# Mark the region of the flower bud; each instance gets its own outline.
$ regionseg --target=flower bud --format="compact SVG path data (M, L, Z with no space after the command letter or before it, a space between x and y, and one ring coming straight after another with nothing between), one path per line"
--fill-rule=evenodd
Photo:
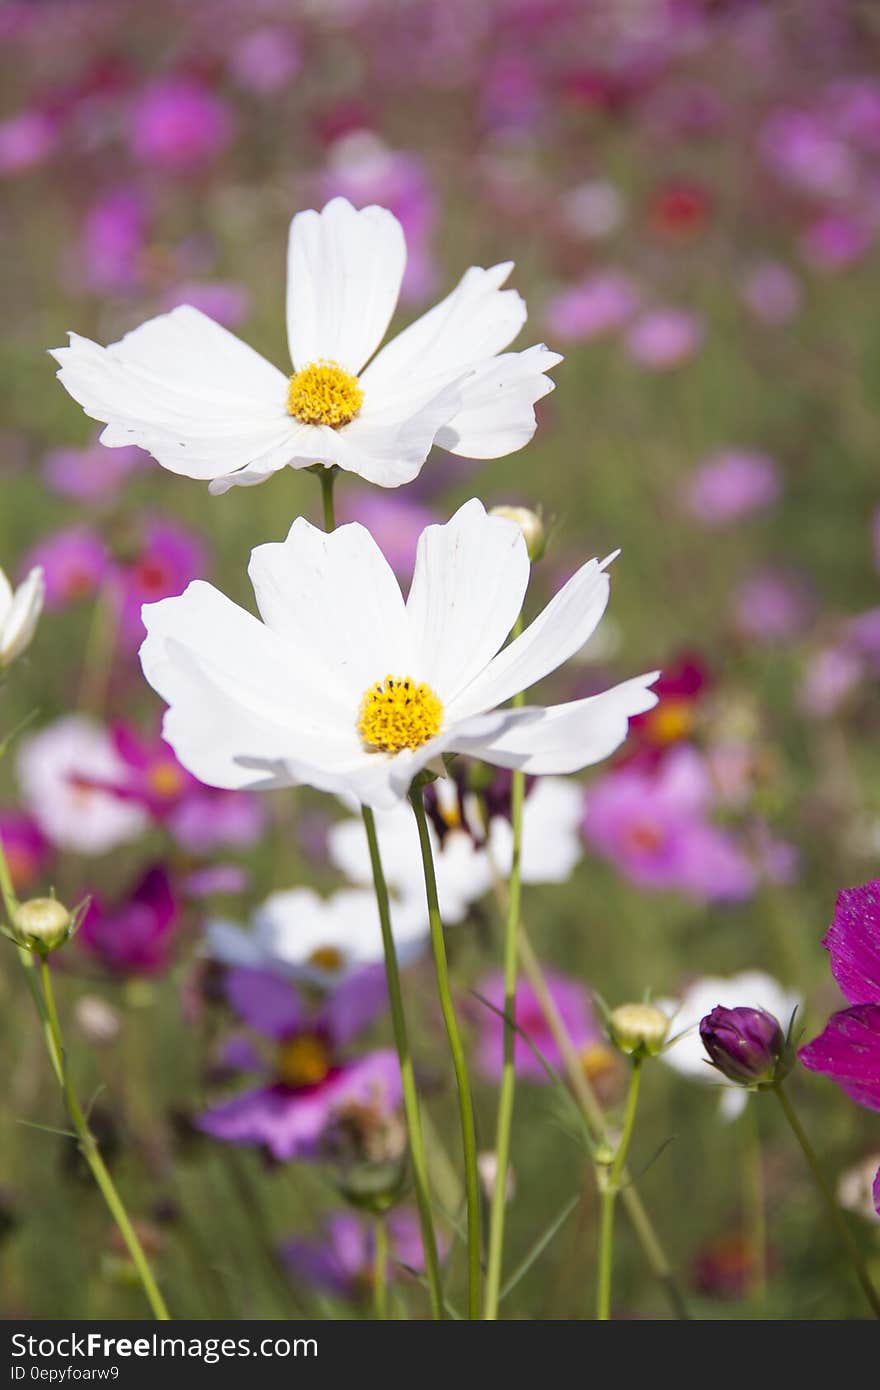
M699 1027L701 1039L714 1067L731 1082L747 1087L769 1085L779 1078L780 1065L786 1051L786 1039L778 1020L766 1011L749 1007L728 1008L718 1006L701 1020Z
M509 505L500 505L490 509L489 515L501 517L515 522L520 528L525 539L530 560L534 563L540 560L545 552L547 541L546 533L542 518L539 514L525 507Z
M32 569L22 584L14 592L4 573L0 569L0 670L8 666L25 651L32 639L43 608L45 593L45 583L42 567Z
M609 1018L609 1028L611 1037L616 1046L624 1053L641 1057L655 1055L661 1050L666 1039L670 1023L668 1016L654 1005L643 1003L632 1003L619 1006L612 1011Z
M36 898L20 903L14 914L12 924L17 940L29 950L45 955L61 946L68 940L73 928L73 918L68 909L56 898Z

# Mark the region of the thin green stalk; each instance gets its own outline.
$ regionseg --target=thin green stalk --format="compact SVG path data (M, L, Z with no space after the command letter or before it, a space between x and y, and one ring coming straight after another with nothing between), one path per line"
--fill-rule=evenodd
M335 528L334 488L337 471L336 465L329 467L318 464L317 468L322 494L324 529L329 535Z
M59 1084L63 1086L63 1081L60 1059L55 1049L39 984L37 980L32 954L22 946L18 946L17 950L20 962L25 973L25 978L40 1020L52 1066ZM0 893L9 926L12 929L19 904L14 889L8 864L2 842L0 837Z
M579 1055L548 986L541 965L533 948L525 924L520 920L519 933L519 951L523 972L532 988L561 1056L569 1083L596 1142L608 1141L608 1131L603 1110L581 1064ZM621 1194L623 1204L652 1272L661 1284L676 1317L685 1320L691 1318L686 1303L652 1222L636 1189L628 1180ZM499 895L503 900L503 885L496 885Z
M373 811L364 805L362 812L365 827L382 932L391 1017L401 1074L404 1111L407 1127L415 1190L425 1256L425 1270L433 1319L442 1319L444 1315L441 1274L430 1199L427 1162L421 1124L418 1096L404 1010L396 948L391 925L389 895L382 865Z
M880 1297L869 1275L860 1249L830 1187L816 1155L790 1100L781 1083L777 1083L773 1088L791 1129L797 1140L852 1264L855 1274L875 1317L880 1318Z
M480 1313L481 1257L480 1206L475 1123L468 1070L450 989L444 933L440 912L432 850L421 786L417 779L411 788L410 797L418 828L424 873L436 977L441 1009L448 1037L458 1092L466 1191L468 1267L468 1317L476 1320Z
M139 1239L104 1162L78 1101L66 1063L48 961L46 957L42 957L40 963L40 977L49 1032L58 1062L66 1106L71 1123L77 1135L79 1147L122 1237L139 1277L154 1316L158 1320L170 1320L170 1315L153 1275Z
M511 790L512 854L504 940L504 1011L503 1064L498 1103L495 1149L496 1170L491 1200L484 1314L485 1320L495 1320L498 1315L501 1281L509 1164L516 1081L515 1056L516 1031L515 1025L521 885L521 855L525 777L520 770L512 773ZM511 636L517 637L522 627L521 614ZM525 698L523 694L514 698L513 705L521 705Z
M599 1177L601 1197L601 1219L598 1262L597 1320L609 1320L611 1311L611 1283L613 1260L613 1240L615 1204L625 1170L626 1159L633 1132L639 1094L642 1064L642 1057L636 1053L632 1059L631 1072L622 1133L612 1160L607 1169L599 1168Z
M746 1126L743 1160L743 1202L752 1277L752 1290L755 1303L762 1309L766 1300L767 1284L767 1257L766 1215L762 1163L762 1153L758 1117L758 1105L748 1104L742 1122Z
M386 1320L388 1315L387 1302L388 1233L385 1218L379 1214L374 1220L374 1253L373 1286L375 1316L377 1320Z

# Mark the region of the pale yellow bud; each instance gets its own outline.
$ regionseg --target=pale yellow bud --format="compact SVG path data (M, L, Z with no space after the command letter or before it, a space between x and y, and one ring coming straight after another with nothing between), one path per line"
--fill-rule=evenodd
M666 1014L654 1005L643 1003L630 1003L616 1007L609 1016L609 1027L612 1039L619 1049L627 1054L656 1055L662 1048L668 1033L670 1021Z
M525 507L509 505L500 505L490 509L489 515L501 517L515 522L520 528L526 541L529 558L534 563L541 559L546 549L547 538L542 518L539 514Z
M12 924L16 936L24 946L40 954L47 954L62 945L69 938L72 922L70 911L55 898L35 898L20 904L15 912Z

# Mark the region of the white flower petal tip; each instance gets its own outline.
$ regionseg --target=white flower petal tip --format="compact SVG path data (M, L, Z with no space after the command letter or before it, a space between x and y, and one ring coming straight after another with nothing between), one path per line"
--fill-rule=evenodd
M395 311L406 262L403 229L390 211L373 205L358 211L345 199L336 197L320 211L303 211L291 221L288 252L287 324L292 367L283 372L197 309L186 305L148 321L106 348L71 332L69 346L51 350L62 384L88 415L106 425L100 439L109 447L139 445L169 471L206 482L213 496L236 486L255 486L283 467L306 468L318 463L333 464L382 487L396 487L415 479L434 444L471 457L499 457L522 447L535 431L534 404L554 386L546 372L561 359L542 345L519 352L504 352L525 323L526 305L516 290L502 289L513 263L469 269L447 298L379 349Z
M657 702L650 688L658 673L641 676L593 697L562 706L511 708L505 702L553 672L584 644L600 620L608 600L609 580L595 559L582 566L520 637L504 646L521 607L531 571L525 541L516 522L487 515L481 502L472 498L446 524L427 527L420 538L408 600L368 530L354 523L328 534L298 517L284 542L262 545L253 552L249 570L261 618L238 607L205 582L195 581L181 596L145 606L141 661L146 678L168 705L163 731L183 764L202 781L215 786L263 788L306 783L357 803L388 809L405 797L416 774L445 753L463 753L535 774L572 772L607 757L625 738L629 719Z
M37 566L30 571L20 586L13 590L4 572L0 569L0 672L24 653L33 639L43 609L45 598L45 581L42 567Z

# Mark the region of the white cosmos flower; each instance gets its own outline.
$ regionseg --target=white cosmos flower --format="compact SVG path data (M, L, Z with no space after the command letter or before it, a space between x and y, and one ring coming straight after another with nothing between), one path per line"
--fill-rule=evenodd
M385 958L375 893L357 889L343 889L325 899L306 887L274 892L254 913L250 930L221 919L208 923L206 935L206 954L223 964L267 970L325 988L333 988L363 968L381 963ZM427 910L413 901L408 904L392 903L393 930L400 962L404 966L418 955L427 941L428 923Z
M629 717L653 707L657 699L649 688L658 673L645 674L594 697L552 707L498 708L551 673L585 642L601 618L610 592L605 563L592 560L578 571L523 634L501 650L522 606L531 569L521 528L507 519L487 516L479 500L470 500L444 525L429 525L419 538L414 576L406 603L391 569L369 532L356 522L327 534L298 517L284 542L256 547L249 568L262 622L201 581L193 582L181 596L143 607L148 635L140 651L145 677L169 706L162 731L182 762L201 781L224 788L267 788L304 783L379 809L405 797L416 773L447 751L468 754L491 763L537 774L572 772L607 757L625 738Z
M771 976L762 971L752 970L728 977L701 977L690 984L679 1000L659 1000L656 1005L671 1017L670 1036L676 1039L660 1053L661 1060L682 1075L723 1087L721 1108L724 1118L733 1119L742 1112L749 1094L747 1089L729 1081L711 1066L699 1033L699 1022L717 1006L726 1008L749 1007L766 1011L776 1018L785 1033L795 1009L802 1005L801 995L787 989Z
M45 595L44 573L41 567L34 567L17 589L13 590L4 572L0 568L0 670L8 666L26 650L33 638L43 607Z
M512 824L501 815L491 817L488 842L476 807L461 806L452 781L435 784L441 811L450 826L441 837L429 823L442 915L447 924L462 921L471 905L490 889L494 875L506 880L512 867ZM539 778L524 801L521 870L522 882L536 884L567 881L584 851L579 831L583 810L583 790L575 783L559 777ZM424 884L417 827L409 806L402 804L376 815L376 825L385 876L391 889L404 902L424 900ZM337 821L328 834L329 859L355 884L372 883L370 859L363 826L359 818Z
M125 771L108 730L88 717L72 714L19 741L16 769L24 803L48 840L57 847L87 855L100 855L138 838L147 828L150 820L141 808L91 784L112 784L121 780Z
M525 304L514 290L501 290L513 263L469 269L449 296L377 352L395 310L407 255L402 227L392 213L374 205L357 212L345 198L334 198L321 212L303 211L291 221L288 257L287 328L293 375L280 370L197 309L186 305L149 321L107 348L72 333L69 347L53 350L62 384L90 417L106 423L100 442L111 447L140 445L170 471L210 482L212 493L260 482L283 466L337 465L383 487L395 487L417 476L433 444L468 457L497 458L523 447L535 431L534 403L553 388L545 372L562 359L539 344L522 352L504 352L526 321Z

